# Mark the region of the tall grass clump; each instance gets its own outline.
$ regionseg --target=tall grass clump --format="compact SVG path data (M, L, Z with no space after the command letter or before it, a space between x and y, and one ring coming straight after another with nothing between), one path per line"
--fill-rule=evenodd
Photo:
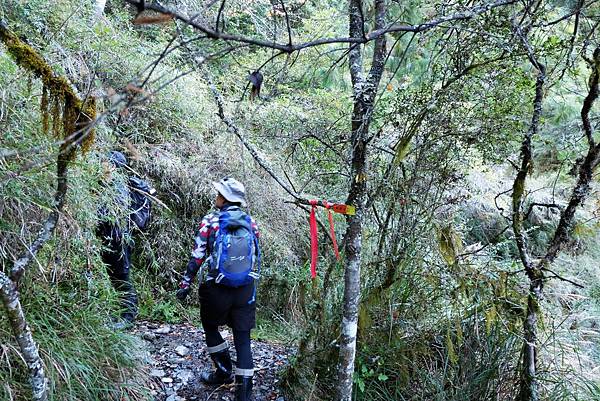
M23 306L29 312L27 316L41 352L50 380L50 400L139 400L148 399L149 395L145 389L144 377L140 368L143 355L139 341L133 336L110 329L108 313L115 299L105 277L90 279L82 274L77 281L64 285L53 285L45 282L23 284L29 290L23 301ZM0 367L0 379L4 384L0 391L0 400L28 399L27 368L20 359L17 349L11 341L3 343ZM0 331L0 338L10 339L12 334L3 322Z

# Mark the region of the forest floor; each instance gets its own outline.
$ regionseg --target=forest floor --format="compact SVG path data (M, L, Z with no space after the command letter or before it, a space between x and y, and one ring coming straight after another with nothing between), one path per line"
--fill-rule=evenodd
M138 321L131 330L132 334L136 335L143 339L149 352L148 371L151 378L151 390L155 401L180 401L195 400L199 401L218 400L234 400L234 384L212 387L203 385L199 380L200 373L205 370L212 369L212 363L206 350L203 330L188 323L167 325L143 321ZM279 374L288 363L288 356L292 350L285 346L268 342L252 340L252 348L255 367L254 384L254 400L286 401L279 388ZM231 332L225 329L221 334L231 346L232 360L236 360Z

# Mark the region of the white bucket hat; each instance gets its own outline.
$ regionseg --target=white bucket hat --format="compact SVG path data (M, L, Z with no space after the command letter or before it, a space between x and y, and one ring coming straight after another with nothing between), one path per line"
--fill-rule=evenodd
M243 207L247 207L245 196L245 189L243 184L235 179L230 177L226 177L217 182L212 182L212 184L215 188L227 201L235 203L240 203Z

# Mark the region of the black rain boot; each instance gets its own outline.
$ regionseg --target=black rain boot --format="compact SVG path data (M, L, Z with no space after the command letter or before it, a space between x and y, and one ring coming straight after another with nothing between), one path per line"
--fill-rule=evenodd
M128 327L133 325L133 323L136 318L138 314L137 303L137 297L134 293L134 295L128 295L123 303L123 307L124 311L121 315L121 319L124 324Z
M138 301L137 294L132 285L123 298L122 305L124 311L122 315L122 319L130 323L134 321L138 314Z
M232 371L232 362L229 355L229 351L226 349L209 355L212 360L216 371L206 371L201 373L200 379L204 384L215 385L227 384L233 382Z
M244 376L236 375L235 378L236 386L235 397L235 401L251 401L252 397L253 377L251 376Z

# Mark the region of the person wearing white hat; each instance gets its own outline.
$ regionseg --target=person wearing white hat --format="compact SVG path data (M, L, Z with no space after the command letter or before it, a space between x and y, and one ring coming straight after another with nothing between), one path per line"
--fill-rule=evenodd
M201 319L205 334L208 351L215 367L214 371L201 373L201 381L210 385L219 385L232 382L235 375L236 389L236 401L250 401L252 391L253 365L250 343L250 330L255 327L256 295L256 283L260 270L260 249L258 245L259 232L255 220L240 209L247 206L244 185L230 176L217 181L212 183L217 192L215 203L218 211L210 213L203 218L195 238L195 245L185 273L177 291L177 298L183 301L189 293L191 284L205 262L207 262L208 270L199 288L201 311ZM218 327L226 324L232 328L237 357L236 367L234 372L226 341L221 337Z
M226 177L218 182L212 182L212 184L220 195L221 195L224 202L234 204L239 203L243 207L247 207L245 196L245 189L242 183L233 178L229 177Z

